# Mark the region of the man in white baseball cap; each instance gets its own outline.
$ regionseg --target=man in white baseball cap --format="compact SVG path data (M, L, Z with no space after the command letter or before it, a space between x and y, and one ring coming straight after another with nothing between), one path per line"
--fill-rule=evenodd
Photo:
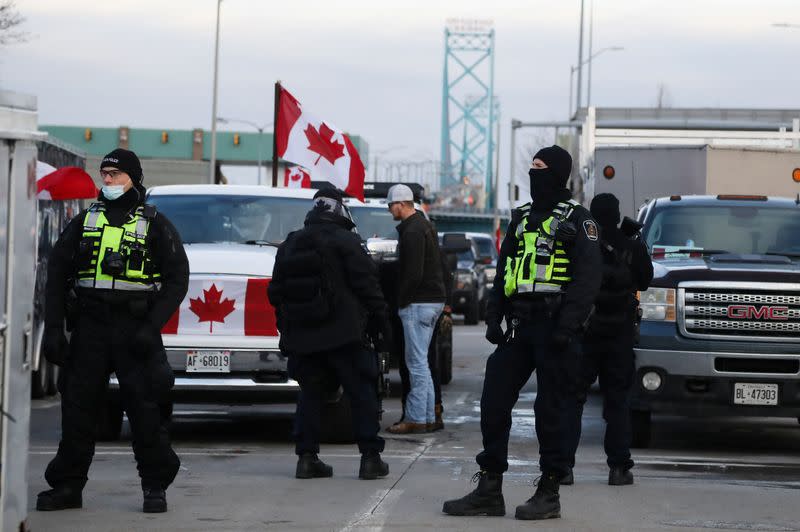
M387 202L390 206L394 203L401 202L411 202L413 207L414 197L411 188L404 184L397 184L389 188L387 198ZM397 219L396 215L394 219Z
M401 221L397 228L399 234L397 299L398 313L402 323L405 345L404 359L408 368L410 385L406 401L403 421L389 427L388 432L398 434L419 433L433 431L436 420L434 384L428 362L428 348L437 322L445 301L445 291L437 235L429 221L415 209L413 192L407 185L397 184L390 188L387 197L388 207L395 220Z

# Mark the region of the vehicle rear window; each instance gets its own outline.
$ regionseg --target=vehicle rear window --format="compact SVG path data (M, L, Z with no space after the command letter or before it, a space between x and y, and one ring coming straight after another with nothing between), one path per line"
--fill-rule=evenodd
M223 195L153 195L148 198L148 203L154 204L176 227L184 243L244 243L248 241L265 241L277 243L283 241L289 233L302 227L306 214L311 206L311 200L300 198L282 198L258 196Z
M482 257L489 257L496 258L496 250L494 242L491 238L472 238L477 248L478 254Z
M680 206L656 209L642 231L649 249L658 246L716 250L722 250L739 254L785 253L795 254L800 253L800 209L757 206L706 205L702 206Z
M396 228L399 222L394 220L392 215L387 208L376 208L350 205L348 206L356 224L356 228L359 234L363 239L375 238L398 239L398 234Z

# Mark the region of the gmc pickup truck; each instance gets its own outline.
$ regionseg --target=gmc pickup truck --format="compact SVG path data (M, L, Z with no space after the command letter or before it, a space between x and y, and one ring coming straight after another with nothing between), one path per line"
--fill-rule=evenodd
M636 349L636 370L632 393L633 446L649 446L652 415L800 417L800 199L722 195L718 196L672 196L649 201L639 212L639 221L643 223L642 236L651 251L655 274L651 287L639 295L642 314L639 343Z

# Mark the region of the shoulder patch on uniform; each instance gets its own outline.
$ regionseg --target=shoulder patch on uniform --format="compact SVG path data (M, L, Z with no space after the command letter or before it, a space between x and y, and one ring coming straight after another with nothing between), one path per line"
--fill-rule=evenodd
M585 232L588 239L594 241L598 241L598 229L594 221L590 220L585 220L583 223L583 228Z

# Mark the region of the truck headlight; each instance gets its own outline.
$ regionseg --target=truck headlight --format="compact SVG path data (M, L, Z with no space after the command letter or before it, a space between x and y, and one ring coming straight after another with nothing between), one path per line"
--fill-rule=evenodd
M643 320L664 321L669 321L674 322L676 318L676 310L675 306L676 298L676 293L674 288L650 288L644 291L638 293Z

